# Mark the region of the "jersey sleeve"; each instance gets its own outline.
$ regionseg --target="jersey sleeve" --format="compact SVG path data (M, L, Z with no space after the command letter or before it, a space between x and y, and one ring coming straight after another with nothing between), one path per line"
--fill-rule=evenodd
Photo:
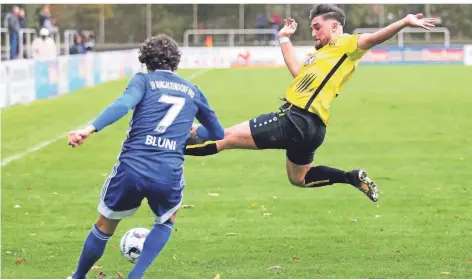
M129 110L134 108L142 99L144 95L146 88L146 80L143 73L138 73L131 79L124 93L102 112L92 123L92 124L96 129L98 131L115 122L127 114Z
M218 119L215 113L209 104L204 94L196 86L197 94L197 98L194 99L194 101L198 111L197 110L196 119L203 125L197 128L197 137L206 140L218 140L223 139L224 135L224 129Z
M361 34L349 35L351 34L347 34L344 36L346 36L344 40L342 42L342 46L344 49L344 51L348 56L351 60L357 60L361 59L363 55L367 52L367 50L363 50L358 47L358 40Z

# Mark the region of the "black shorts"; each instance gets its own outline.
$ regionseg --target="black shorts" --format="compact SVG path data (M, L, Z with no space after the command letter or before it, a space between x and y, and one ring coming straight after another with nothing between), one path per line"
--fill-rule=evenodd
M276 113L270 113L261 115L249 121L252 137L258 149L285 149L287 158L292 162L298 165L304 165L312 163L315 151L323 142L326 134L326 126L318 116L305 110L286 103L285 105L281 107L281 111Z

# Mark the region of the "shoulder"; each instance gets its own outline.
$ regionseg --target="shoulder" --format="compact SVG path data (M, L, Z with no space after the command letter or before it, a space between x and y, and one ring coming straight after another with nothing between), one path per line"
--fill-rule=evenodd
M187 80L187 84L189 88L189 95L195 100L199 100L202 94L202 93L198 87L198 86L195 85L188 81Z
M206 96L205 95L201 89L196 85L192 84L191 90L192 89L194 93L194 95L193 99L200 102L207 102Z
M137 77L141 79L145 79L147 75L147 74L142 72L138 72L133 76L136 77Z
M346 33L341 35L338 39L338 44L346 54L348 54L351 59L357 60L361 58L367 51L368 50L363 50L358 47L358 41L361 34L350 34Z
M355 34L355 35L347 33L345 33L338 37L338 38L335 42L340 45L344 45L349 44L353 42L357 42L358 38L359 38L360 34Z
M147 78L148 74L146 73L141 72L137 72L133 77L133 79L135 79L141 81L145 81Z
M147 80L147 76L145 73L139 72L132 77L129 83L129 86L140 86L140 87L144 86Z

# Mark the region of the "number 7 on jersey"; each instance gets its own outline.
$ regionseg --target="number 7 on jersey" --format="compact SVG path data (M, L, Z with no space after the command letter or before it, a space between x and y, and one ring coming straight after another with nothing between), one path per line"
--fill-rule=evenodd
M159 102L163 103L170 104L172 105L164 117L158 124L156 127L155 131L160 133L164 133L173 122L180 112L185 104L185 99L186 98L167 95L163 95L159 98Z

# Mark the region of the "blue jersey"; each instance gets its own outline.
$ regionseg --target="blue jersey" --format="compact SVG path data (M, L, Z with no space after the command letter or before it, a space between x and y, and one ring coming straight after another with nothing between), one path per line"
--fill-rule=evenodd
M188 137L195 117L209 131L213 132L213 139L221 139L224 134L223 130L214 112L209 105L203 93L193 84L170 71L158 70L150 73L138 73L130 81L123 95L97 118L93 123L98 131L102 129L127 113L130 108L134 108L126 138L122 146L122 151L119 156L119 161L125 163L143 177L154 178L164 182L173 182L180 181L183 174L184 150L186 141Z

